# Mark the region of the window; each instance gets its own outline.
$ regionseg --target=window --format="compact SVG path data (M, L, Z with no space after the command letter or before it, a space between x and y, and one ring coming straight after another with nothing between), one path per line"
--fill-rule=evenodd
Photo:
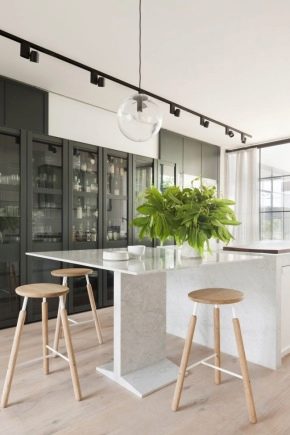
M260 238L277 240L290 239L290 143L281 145L262 148L260 150Z

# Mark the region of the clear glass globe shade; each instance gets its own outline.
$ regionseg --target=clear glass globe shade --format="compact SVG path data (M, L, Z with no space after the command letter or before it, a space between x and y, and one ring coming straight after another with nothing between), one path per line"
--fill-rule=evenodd
M119 108L117 115L119 127L122 133L130 140L138 142L143 142L149 140L154 135L158 133L162 124L162 114L157 104L144 94L135 94L123 102Z

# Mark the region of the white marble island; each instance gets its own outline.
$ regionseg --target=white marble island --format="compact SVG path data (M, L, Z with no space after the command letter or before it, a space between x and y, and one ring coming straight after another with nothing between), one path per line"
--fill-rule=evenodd
M238 313L240 317L248 359L267 367L276 368L279 362L279 344L277 340L277 325L276 274L273 263L265 257L232 253L218 252L201 259L181 258L175 248L147 248L144 258L125 261L106 261L102 259L103 250L36 252L26 253L32 256L95 268L114 271L114 361L96 369L137 395L143 397L176 380L178 367L167 359L165 350L166 332L181 337L185 336L189 317L192 311L192 305L186 296L189 291L204 287L231 287L245 292L247 298L239 305ZM202 306L199 314L196 341L206 345L212 345L212 313L210 309L205 310ZM222 324L222 351L236 355L236 351L232 329L226 324L230 318L230 310L225 309L225 320Z

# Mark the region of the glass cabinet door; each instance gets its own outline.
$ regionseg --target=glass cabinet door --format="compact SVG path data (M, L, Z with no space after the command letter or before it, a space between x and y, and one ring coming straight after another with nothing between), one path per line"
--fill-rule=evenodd
M168 187L176 185L176 164L167 162L159 161L158 164L158 189L162 192ZM167 245L171 245L175 244L175 243L174 239L169 239L162 244ZM159 241L156 241L156 244L159 245Z
M74 249L97 247L98 233L98 218L99 214L98 199L98 156L97 152L88 151L77 148L73 148L72 175L72 193L73 197L72 204L72 228L71 237Z
M32 186L33 190L32 209L32 239L34 248L40 250L44 248L40 246L46 244L52 250L57 248L52 245L62 244L63 232L62 224L63 202L63 179L63 164L62 147L54 144L39 142L34 140L32 143Z
M140 156L134 156L133 161L133 217L136 217L138 214L137 210L138 206L144 202L145 198L144 194L146 190L152 186L154 182L154 161L153 159ZM153 241L150 239L146 239L140 240L138 236L138 228L133 227L133 240L134 244L141 243L152 247Z
M15 292L15 288L20 284L20 141L18 137L2 134L0 134L0 151L2 158L0 161L0 328L16 324L19 307L19 300Z
M64 227L64 206L67 214L67 207L65 206L67 195L64 197L64 185L63 181L64 173L64 159L66 155L64 151L65 147L64 142L60 139L39 135L35 135L28 133L28 203L28 212L31 216L28 221L28 251L52 251L64 249L66 241ZM61 263L29 257L27 260L27 280L32 283L41 282L56 282L51 276L51 270L63 267ZM41 319L41 305L38 300L32 300L28 307L28 321L34 321ZM57 312L58 299L53 298L48 303L49 318L55 316Z
M104 187L106 192L105 204L104 205L105 209L104 236L104 244L107 246L126 246L128 239L128 159L117 155L107 154L106 157L106 183Z
M158 168L158 187L160 191L164 191L167 187L176 185L176 165L172 163L170 163L159 161Z

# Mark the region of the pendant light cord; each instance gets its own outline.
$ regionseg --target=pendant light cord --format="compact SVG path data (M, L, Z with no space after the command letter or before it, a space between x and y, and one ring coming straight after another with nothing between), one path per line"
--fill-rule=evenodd
M142 55L142 15L141 11L142 7L142 0L139 0L139 92L140 94L141 84L141 73Z

